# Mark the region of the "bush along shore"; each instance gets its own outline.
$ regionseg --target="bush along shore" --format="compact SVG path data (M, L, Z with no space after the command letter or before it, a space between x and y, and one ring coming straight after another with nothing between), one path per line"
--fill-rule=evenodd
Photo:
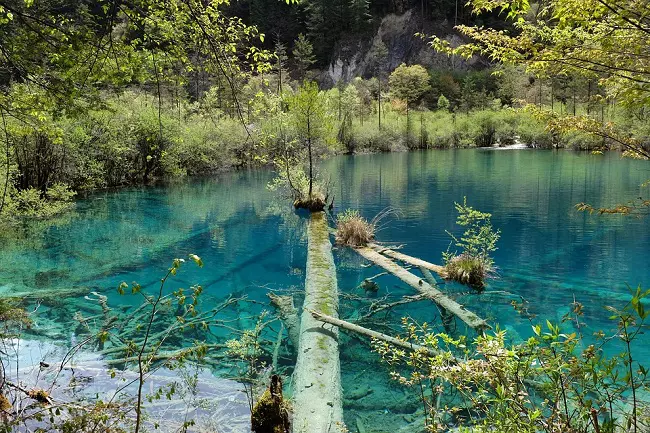
M416 149L485 147L515 145L538 148L565 147L582 150L597 150L607 147L602 139L575 132L559 134L550 131L544 122L527 110L503 106L498 99L492 101L490 107L454 112L443 100L432 109L421 104L413 109L389 93L381 107L381 121L377 96L372 97L371 80L356 80L341 91L337 88L326 90L304 84L285 85L281 96L274 92L268 82L251 80L252 93L238 102L244 109L240 117L234 108L226 109L220 106L217 90L208 92L199 102L159 103L155 95L141 91L129 91L117 96L106 97L103 107L88 111L83 117L42 115L35 124L26 125L14 119L7 119L7 153L0 158L0 218L27 217L50 217L69 208L75 194L86 191L140 184L189 176L209 175L242 167L274 165L282 172L282 166L300 164L293 157L308 139L313 146L312 161L336 154L406 151ZM304 131L304 101L310 91L320 108L310 119L316 130ZM359 88L369 93L364 97Z

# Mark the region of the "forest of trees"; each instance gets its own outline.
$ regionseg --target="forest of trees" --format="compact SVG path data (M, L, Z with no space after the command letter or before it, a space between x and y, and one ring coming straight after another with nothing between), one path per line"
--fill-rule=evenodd
M618 123L626 135L644 147L648 137L646 105L625 89L616 96L607 90L622 84L610 70L625 70L626 64L588 68L603 63L600 59L555 70L535 65L528 69L508 51L493 52L490 40L476 36L477 26L490 25L496 30L526 31L495 10L504 5L480 5L484 13L473 16L471 8L454 1L427 1L309 0L298 4L274 0L250 0L231 3L207 4L191 0L166 2L104 0L91 2L55 1L17 1L0 3L0 106L4 147L0 161L2 182L0 214L40 216L60 212L77 192L188 175L213 173L234 167L276 163L290 151L293 165L302 159L299 128L290 101L304 80L321 80L338 46L352 40L373 42L367 48L368 70L373 73L322 88L326 108L320 115L325 126L317 142L318 157L331 153L403 150L417 148L483 146L520 142L530 146L602 150L630 141L587 125L591 135L565 128L548 129L548 119L532 111L513 110L530 104L565 117L584 115L598 124ZM476 55L503 61L502 65L479 62L476 67L440 68L404 64L391 71L387 62L392 48L373 35L386 14L400 14L410 9L427 22L455 22L460 32L479 42L451 49L444 33L433 37L432 46L458 58ZM631 81L644 93L644 68ZM640 49L648 36L641 30Z

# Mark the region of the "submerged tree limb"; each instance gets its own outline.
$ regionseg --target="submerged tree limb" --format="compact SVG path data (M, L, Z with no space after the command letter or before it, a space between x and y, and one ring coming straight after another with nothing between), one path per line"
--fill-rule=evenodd
M453 321L453 315L448 312L444 307L439 306L440 313L442 321L443 326L446 332L450 334L452 333L451 325ZM420 270L426 281L433 287L437 287L437 283L435 279L431 273L427 268L421 266Z
M270 299L271 305L275 307L279 318L283 323L287 330L291 344L297 349L298 348L300 332L300 321L298 311L294 304L293 297L290 295L277 295L273 293L269 293L268 296Z
M472 328L480 332L490 328L486 321L448 297L425 281L421 279L372 249L367 247L359 247L353 249L363 257L381 267L412 287L432 301L449 312L453 314Z
M372 303L369 309L370 311L362 316L356 321L360 322L368 319L382 311L390 310L395 307L402 305L420 301L428 299L422 294L419 294L411 296L404 296L399 300L394 302L384 303Z
M385 334L365 328L355 324L336 318L327 315L313 310L309 310L309 313L316 319L322 322L331 324L340 328L366 336L370 338L386 342L392 345L415 351L420 351L425 353L430 356L435 356L440 354L432 349L419 345L413 344Z

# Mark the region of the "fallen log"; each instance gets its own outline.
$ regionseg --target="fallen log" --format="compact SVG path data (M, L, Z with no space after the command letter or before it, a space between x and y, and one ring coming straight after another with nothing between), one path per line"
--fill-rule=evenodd
M447 277L444 266L437 265L399 252L374 243L369 243L367 247L381 254L399 261L418 267L427 269L438 274L443 278Z
M339 433L343 424L342 398L338 336L338 328L331 325L325 325L309 314L301 314L301 320L297 360L294 372L294 398L293 433ZM304 308L308 310L316 310L333 316L338 314L338 291L335 268L325 212L314 212L308 227L308 248Z
M482 319L472 312L468 311L464 307L448 297L425 281L416 276L374 250L368 247L358 247L353 249L358 252L363 257L386 270L407 284L411 286L441 307L453 314L472 328L480 332L491 327Z
M443 327L448 334L452 333L451 325L453 321L454 316L447 311L444 307L439 307ZM431 273L428 269L424 267L420 267L420 270L426 281L433 287L437 287L437 283L435 279Z
M300 330L300 321L298 311L294 304L293 297L289 295L277 295L273 293L269 293L268 296L270 299L271 305L277 309L278 316L283 323L288 333L289 339L294 348L298 349Z
M326 315L317 311L309 310L309 313L316 319L322 322L331 324L340 328L353 332L378 340L386 342L392 345L410 350L423 352L431 356L439 355L440 353L430 348L415 344L375 331L360 326L337 318Z

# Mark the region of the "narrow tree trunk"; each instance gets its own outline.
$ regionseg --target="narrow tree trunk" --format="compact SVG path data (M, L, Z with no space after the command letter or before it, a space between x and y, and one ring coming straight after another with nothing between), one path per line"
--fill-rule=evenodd
M381 254L408 264L427 269L434 272L443 278L446 278L445 268L439 265L433 264L415 257L409 256L389 248L382 247L381 245L370 243L368 247Z
M311 131L311 127L310 118L308 115L307 120L307 143L308 147L309 167L309 199L312 200L313 184L313 161L312 148Z
M381 129L381 74L378 79L378 128Z

